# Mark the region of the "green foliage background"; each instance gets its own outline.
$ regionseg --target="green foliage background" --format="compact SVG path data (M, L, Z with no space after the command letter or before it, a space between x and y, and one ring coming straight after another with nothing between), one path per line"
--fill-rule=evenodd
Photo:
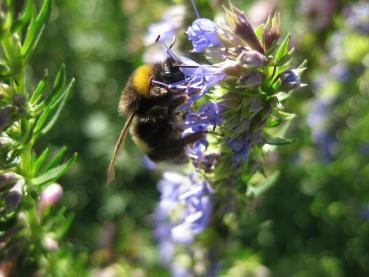
M297 1L279 1L282 33L292 33L299 60L309 59L308 69L303 81L310 85L291 96L286 105L288 110L297 114L288 131L288 137L293 138L295 143L279 147L275 156L268 166L282 173L273 187L260 197L251 201L245 206L236 240L229 246L227 259L221 262L224 276L365 276L369 274L369 221L361 217L361 212L369 202L369 157L367 148L369 139L369 92L368 48L362 47L352 31L345 29L344 8L356 1L338 1L331 22L322 30L314 30L311 19L301 12ZM58 0L53 3L52 12L46 30L32 59L28 74L30 80L41 80L47 67L50 76L54 76L62 63L66 64L68 75L77 78L75 89L56 126L51 133L35 146L43 150L50 142L57 146L67 145L69 153L78 152L79 157L76 163L60 181L65 191L60 204L76 215L68 235L59 243L69 246L55 259L55 272L60 270L62 264L80 275L99 274L106 271L114 272L115 276L168 276L167 271L159 265L150 218L159 197L155 184L160 175L144 169L141 154L129 138L118 165L117 180L113 186L105 186L106 169L118 134L125 119L117 115L117 106L121 91L130 73L140 64L143 50L142 38L149 24L159 20L164 9L174 3L162 1L148 1ZM353 73L349 83L331 79L325 83L326 89L336 93L339 99L329 111L329 123L339 144L334 160L321 160L321 150L312 140L312 132L306 120L314 108L314 99L322 95L324 89L317 89L314 85L316 78L327 74L335 64L329 58L333 46L328 41L337 30L346 31L348 40L344 47L346 55L341 57L351 66ZM216 2L198 1L201 12L210 17L217 7ZM247 11L252 2L235 1L236 5ZM363 68L358 73L356 67Z

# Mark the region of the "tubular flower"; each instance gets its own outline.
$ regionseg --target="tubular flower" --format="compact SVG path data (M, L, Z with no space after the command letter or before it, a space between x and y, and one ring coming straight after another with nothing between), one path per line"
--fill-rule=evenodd
M220 45L221 43L220 39L219 39L217 34L218 28L216 24L212 21L208 19L204 18L196 19L188 29L187 32L189 40L191 40L193 45L193 52L202 52L206 48Z
M170 236L172 241L186 244L191 243L196 235L200 233L206 228L211 210L211 195L213 191L208 183L204 181L198 180L198 177L194 175L189 178L185 176L175 173L168 172L164 174L163 179L159 182L158 187L161 194L161 199L155 214L155 221L159 227L158 240L161 240L163 232L161 223L166 222L168 220L172 223L166 226L170 228Z

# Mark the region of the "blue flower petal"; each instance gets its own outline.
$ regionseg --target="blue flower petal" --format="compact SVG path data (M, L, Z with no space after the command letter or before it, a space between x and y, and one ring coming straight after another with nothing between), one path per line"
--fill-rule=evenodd
M202 52L205 48L220 45L221 42L217 34L218 29L216 25L213 21L205 18L199 18L194 21L187 31L189 39L192 41L193 47L193 52Z

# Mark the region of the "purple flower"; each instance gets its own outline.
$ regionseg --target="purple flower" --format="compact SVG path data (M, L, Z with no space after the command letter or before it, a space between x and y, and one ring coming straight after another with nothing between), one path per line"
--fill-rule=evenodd
M185 93L189 96L189 102L182 106L182 108L189 107L191 104L200 98L212 87L227 77L227 75L222 68L209 65L199 65L198 63L196 68L189 68L183 67L181 70L186 76L185 80L171 85L172 88L181 90L185 89ZM182 65L185 66L187 65L194 66L194 64L182 59L180 60L185 61Z
M176 90L180 93L186 93L189 97L189 101L181 108L187 108L195 101L202 97L208 90L210 88L214 86L221 81L227 78L227 74L224 69L224 67L220 64L213 66L212 65L200 64L188 58L184 57L177 56L173 51L164 45L167 49L167 54L175 60L178 64L181 70L185 76L185 79L176 83L169 84L169 89Z
M222 110L222 103L206 102L208 103L203 104L198 112L192 111L187 112L183 126L187 130L189 127L191 133L202 132L206 131L208 126L212 126L214 129L216 125L220 125L223 119L221 114Z
M237 139L227 138L226 141L227 145L232 149L233 153L231 159L234 167L238 167L248 160L249 153L250 149L250 146L246 139Z
M355 4L350 7L350 11L348 13L347 23L351 26L358 32L364 34L368 34L369 32L369 3L360 2Z
M289 91L295 88L300 87L301 83L299 74L298 70L294 69L290 69L281 73L280 76L281 82L282 80L281 88L287 91Z
M211 195L213 191L207 182L199 180L197 176L186 177L177 173L168 172L164 174L163 178L158 184L159 191L161 192L161 198L156 210L155 215L156 229L155 233L159 242L160 250L163 247L168 248L169 242L188 244L194 240L195 236L202 232L206 228L211 212Z
M328 162L334 158L335 154L335 150L337 146L337 139L334 134L329 125L329 114L335 101L336 101L335 97L325 98L318 97L314 102L314 107L307 119L307 122L311 129L312 134L312 138L314 142L318 147L320 156L323 161Z
M199 18L194 21L187 31L189 39L192 41L193 47L193 52L202 52L206 48L219 45L221 42L217 34L218 29L215 23L209 19L203 18Z
M220 158L220 154L218 153L208 153L206 152L207 144L201 143L195 143L192 147L188 147L187 149L187 153L190 158L191 158L193 163L196 168L202 169L206 172L208 172L219 162Z

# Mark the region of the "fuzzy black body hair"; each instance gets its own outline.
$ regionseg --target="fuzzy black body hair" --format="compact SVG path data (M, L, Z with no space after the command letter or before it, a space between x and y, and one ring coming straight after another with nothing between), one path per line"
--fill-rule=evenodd
M181 162L185 160L185 146L201 138L202 134L197 134L181 138L182 130L179 126L182 124L182 118L176 110L177 106L187 102L185 97L165 87L154 84L150 86L148 95L141 95L134 86L132 77L128 82L120 101L120 111L126 111L136 114L131 125L130 132L135 141L150 159L154 161L168 161ZM168 58L165 62L154 64L151 78L156 81L166 84L172 84L184 80L185 76L183 74L175 64L175 62L172 58Z

